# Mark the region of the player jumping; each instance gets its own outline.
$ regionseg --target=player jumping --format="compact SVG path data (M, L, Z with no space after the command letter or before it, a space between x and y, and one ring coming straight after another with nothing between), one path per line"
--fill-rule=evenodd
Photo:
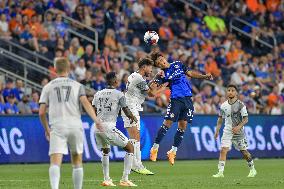
M149 77L152 72L152 68L153 62L150 58L143 58L138 63L139 70L131 74L128 78L127 87L127 91L125 94L126 99L126 103L138 121L137 123L132 122L129 118L122 113L123 120L124 122L124 126L127 130L130 137L130 140L134 147L134 157L132 170L138 173L146 175L152 175L154 174L143 166L141 160L140 137L140 120L139 111L143 111L142 104L144 103L146 95L153 96L164 90L164 85L159 86L153 82L150 82L148 85L144 78Z
M159 130L157 134L156 138L150 153L150 160L156 162L159 145L162 140L173 123L174 122L178 121L178 128L174 138L174 142L171 150L167 152L168 159L171 165L173 166L176 155L177 149L180 145L182 141L184 133L187 127L187 123L191 123L193 116L194 109L191 97L192 97L192 88L187 76L191 78L204 79L212 80L213 78L211 74L205 74L207 75L200 74L189 69L179 61L176 61L170 64L159 52L152 52L150 55L153 61L155 66L161 68L164 72L163 76L156 80L158 83L162 83L169 82L171 93L171 97L164 120L163 124Z
M45 135L49 143L50 166L49 171L50 184L52 189L59 189L60 173L60 168L62 161L63 154L68 154L68 145L71 153L71 160L73 168L73 172L72 176L74 187L76 189L81 189L83 181L82 152L83 154L83 127L81 119L80 107L80 103L82 104L86 111L94 121L96 124L97 128L100 128L100 123L96 116L93 108L86 97L84 86L77 82L68 78L70 68L70 64L66 58L57 58L55 61L55 66L58 77L50 82L43 88L39 102L40 106L39 111L40 120L45 130ZM46 116L46 112L48 106L49 125Z
M248 177L255 177L257 173L254 167L254 163L251 154L247 151L248 146L246 136L244 130L244 126L248 121L248 115L246 107L243 102L238 99L238 94L236 85L229 85L227 88L227 94L228 100L221 105L215 135L215 140L218 137L220 128L221 128L223 119L225 119L225 126L223 130L223 135L221 139L221 148L218 167L219 172L212 177L224 177L223 173L224 171L225 163L228 151L231 149L232 144L234 145L235 149L239 150L242 154L247 163L250 170Z
M124 167L123 176L120 182L120 186L137 186L127 179L130 173L133 161L133 157L134 149L132 145L124 134L116 128L116 124L117 118L120 108L121 108L132 124L133 123L137 123L137 120L129 109L126 104L126 100L124 94L116 89L118 87L119 83L116 76L114 72L109 72L106 77L108 88L100 91L95 94L94 98L92 103L96 110L98 116L102 121L102 130L95 130L97 147L102 150L102 158L101 158L103 170L104 177L103 186L115 186L112 181L109 175L109 159L110 145L118 146L124 149L126 153L124 160Z

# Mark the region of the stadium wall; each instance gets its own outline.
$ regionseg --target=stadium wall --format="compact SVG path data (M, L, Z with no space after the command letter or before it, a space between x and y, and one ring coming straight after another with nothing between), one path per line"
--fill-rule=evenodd
M44 131L37 116L0 116L0 164L13 163L43 163L49 161L48 152L48 143L44 136ZM248 124L246 127L246 132L249 144L249 149L255 157L261 158L284 157L284 131L283 116L250 115ZM207 159L218 158L218 150L220 146L220 138L216 142L214 139L214 129L217 117L208 115L196 115L192 124L188 129L186 133L182 144L178 151L177 156L178 159ZM149 159L149 152L154 138L163 120L161 115L152 115L141 115L141 132L142 138L141 142L142 150L142 159ZM84 161L100 161L100 153L95 144L94 128L90 119L88 116L83 116L84 128L85 133L84 156ZM173 142L173 137L176 130L176 124L169 131L160 146L158 159L165 159L167 150L169 150ZM121 160L124 156L124 152L117 147L112 147L110 158L113 160ZM237 151L232 150L229 156L232 158L242 157ZM121 118L118 119L118 128L125 132ZM64 160L69 161L68 155Z

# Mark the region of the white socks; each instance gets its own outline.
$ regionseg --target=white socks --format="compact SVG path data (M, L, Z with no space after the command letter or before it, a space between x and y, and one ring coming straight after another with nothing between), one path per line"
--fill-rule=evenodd
M175 152L176 154L177 150L177 147L172 146L171 151Z
M254 164L253 160L249 161L247 163L250 170L256 169L254 168Z
M132 153L126 153L124 160L124 169L123 173L122 180L127 181L128 179L128 175L130 174L133 161L134 157L134 154Z
M158 149L159 148L159 144L154 143L153 146L154 149Z
M74 186L74 189L82 189L83 179L83 167L79 166L79 167L74 166L73 169L72 177Z
M141 141L136 141L135 144L135 149L136 147L134 158L135 156L138 163L139 166L142 167L141 155L140 142Z
M139 169L140 166L136 156L137 150L136 145L137 141L135 139L131 139L129 140L131 144L132 144L134 148L134 152L133 155L134 157L133 158L132 169Z
M51 189L57 189L59 188L60 174L60 166L56 165L50 165L49 171L49 175L50 181Z
M101 159L102 163L104 178L105 182L107 180L110 180L109 173L109 154L106 154L102 153L102 155L103 155Z
M218 168L219 172L223 172L224 170L225 165L225 161L219 161Z

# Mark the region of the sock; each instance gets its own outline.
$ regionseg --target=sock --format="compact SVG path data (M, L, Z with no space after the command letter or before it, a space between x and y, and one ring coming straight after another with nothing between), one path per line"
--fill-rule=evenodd
M185 132L185 130L183 130L179 128L178 128L174 138L174 142L173 146L178 148L180 145L183 139L183 136Z
M137 162L141 168L143 166L142 163L141 158L141 154L140 141L136 141L136 147L135 145L136 150L134 158L135 157L137 161Z
M60 174L60 166L56 165L50 165L49 171L49 175L50 181L51 189L57 189L59 188Z
M252 159L251 159L247 161L248 166L250 169L251 170L256 169L254 167L254 163Z
M175 152L176 154L177 150L177 147L172 146L171 151Z
M106 154L102 153L102 155L103 155L101 159L103 171L104 176L104 180L108 180L110 179L109 174L109 154Z
M136 152L137 154L136 150L137 152L136 143L137 142L136 139L131 139L129 140L132 145L133 145L134 149L133 157L132 166L133 169L138 169L139 168L139 164L136 158Z
M72 180L73 178L74 189L80 189L82 188L83 180L83 167L79 166L81 167L73 167Z
M225 165L225 161L219 161L218 168L219 172L223 172L224 170Z
M160 144L160 143L166 134L169 128L164 125L162 125L159 130L156 137L155 142L155 144Z
M154 149L158 149L159 148L159 144L155 143L154 142L153 147Z
M133 153L126 153L124 160L124 169L123 173L122 180L127 181L128 179L128 175L130 174L133 161L134 155Z

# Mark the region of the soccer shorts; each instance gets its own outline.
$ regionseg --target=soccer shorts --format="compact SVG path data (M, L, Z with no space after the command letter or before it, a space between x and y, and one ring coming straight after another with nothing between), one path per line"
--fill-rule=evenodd
M184 120L190 123L192 122L194 110L192 99L191 97L184 97L182 98L175 98L171 99L169 104L167 108L166 114L164 118L166 120L170 120L174 122L181 120Z
M134 123L130 123L130 119L125 115L123 111L122 112L121 114L123 119L124 124L124 128L137 127L138 130L140 130L140 118L139 111L131 109L130 110L132 113L137 119L137 123L133 122Z
M248 145L247 140L245 136L241 137L237 137L232 134L234 133L224 132L222 137L221 140L221 147L225 147L229 148L230 151L231 149L232 144L233 144L235 149L239 151L242 150L246 150L248 149Z
M102 131L95 130L96 142L98 149L106 148L110 148L110 145L117 146L123 148L127 145L128 141L128 138L119 130L115 127L116 125L116 123L104 122L106 123L102 123L102 125L105 129Z
M61 128L56 127L52 127L51 130L50 134L49 151L49 155L51 155L57 153L64 154L64 155L68 154L68 147L69 147L71 154L82 154L83 152L83 132L84 134L83 128L65 128L59 127Z

